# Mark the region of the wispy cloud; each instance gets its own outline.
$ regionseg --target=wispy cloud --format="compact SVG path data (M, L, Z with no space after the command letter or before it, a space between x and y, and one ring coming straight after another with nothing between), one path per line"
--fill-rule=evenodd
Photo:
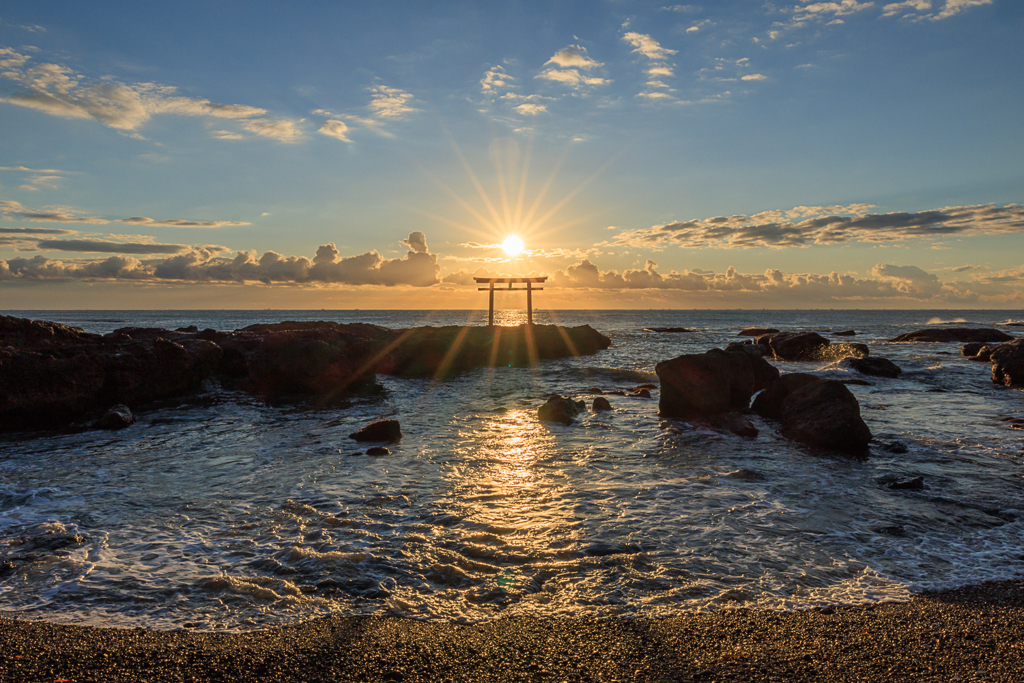
M267 117L265 109L246 105L217 103L206 99L180 96L174 87L149 83L126 84L107 78L92 80L63 65L52 63L30 64L31 57L8 48L0 48L0 77L21 87L20 91L0 97L0 101L37 110L56 117L94 120L110 128L138 137L138 133L154 115L190 116L235 121L245 131L257 136L284 142L296 142L302 138L301 121L282 117ZM213 137L230 138L243 135L239 132L216 131Z
M68 207L51 207L29 208L16 201L10 200L0 200L0 216L6 219L18 219L35 222L77 223L82 224L108 224L113 222L160 227L201 228L214 228L249 225L247 222L231 221L199 221L183 219L164 219L158 220L146 217L135 217L112 219L86 215L82 212Z
M130 217L132 218L116 219L116 222L139 225L163 227L192 228L211 229L225 227L251 225L247 222L231 221L199 221L179 219L164 219L160 220L144 217Z
M669 245L684 247L744 248L761 247L781 248L854 242L889 242L921 238L938 238L956 235L1006 234L1024 232L1024 206L1014 204L1005 206L983 205L952 207L912 213L869 213L870 205L822 207L800 207L787 211L767 211L752 216L740 215L697 219L624 232L608 244L651 247Z
M399 119L418 110L409 104L413 99L413 95L400 89L377 84L368 89L371 94L371 101L368 107L374 117L382 119Z

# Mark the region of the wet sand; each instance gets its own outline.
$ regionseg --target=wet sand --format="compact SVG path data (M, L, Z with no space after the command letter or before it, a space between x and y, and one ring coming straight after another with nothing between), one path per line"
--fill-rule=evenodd
M1005 581L919 596L908 602L791 613L741 610L658 619L503 619L484 624L462 625L387 617L327 618L277 629L244 634L156 631L68 626L0 618L0 681L727 681L1024 681L1024 581Z

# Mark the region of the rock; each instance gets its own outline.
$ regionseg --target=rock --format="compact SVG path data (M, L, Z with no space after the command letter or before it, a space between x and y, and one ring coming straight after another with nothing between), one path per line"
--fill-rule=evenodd
M645 327L643 331L662 333L679 333L692 332L693 330L689 328L677 327Z
M123 429L135 423L136 419L129 407L123 404L119 404L110 408L93 426L98 429L111 430Z
M849 357L844 359L837 364L840 367L854 370L862 374L892 378L898 377L902 371L897 365L888 359L876 357L864 358Z
M1013 337L997 329L975 328L949 328L938 327L920 330L899 335L890 341L895 342L928 342L932 343L965 342L995 342L1012 341Z
M992 363L992 382L1008 386L1019 386L1024 385L1024 339L1020 339L1007 343L1001 344L991 352L990 359Z
M402 437L400 423L396 420L389 419L375 422L365 427L350 435L353 440L364 442L370 441L383 442L398 442Z
M638 385L634 388L634 392L643 389L653 390L658 388L658 385L653 383L646 383Z
M756 437L759 433L759 431L748 418L739 413L732 412L717 415L710 418L710 424L719 431L724 430L728 431L739 436L751 438Z
M791 392L782 405L782 433L786 437L817 448L830 449L850 454L863 454L872 435L860 415L859 404L851 392L840 382L832 380L821 380L807 384Z
M807 361L822 360L824 356L824 349L830 346L830 341L815 332L803 332L801 333L790 333L768 334L760 336L756 339L756 343L769 347L773 356L778 359L790 361Z
M625 396L626 394L627 393L623 390L611 390L604 392L607 395L612 395Z
M643 398L652 398L652 395L649 389L645 388L638 388L633 391L632 395Z
M366 455L375 456L380 456L389 455L392 453L388 448L380 446L367 448Z
M743 353L728 353L715 349L704 354L687 354L658 364L655 369L660 379L661 389L659 412L660 416L687 418L706 417L734 410L742 410L747 408L754 393L767 387L778 378L778 370L762 358Z
M964 345L961 349L961 355L965 357L972 357L976 356L981 348L988 344L985 342L971 342Z
M986 362L990 362L992 355L1001 344L986 344L980 348L975 356L971 360Z
M919 476L911 479L896 481L888 484L888 488L892 490L923 490L924 486L923 477Z
M844 331L831 332L832 336L854 336L858 333L854 330L846 330Z
M757 337L765 335L780 333L779 330L774 328L752 328L746 328L738 333L737 336L746 336Z
M605 392L601 389L597 387L591 387L587 390L589 394L598 395L603 395Z
M585 409L585 403L582 401L574 401L567 397L559 395L552 395L538 410L538 416L540 421L545 422L559 422L564 424L568 424L572 423L576 416Z
M728 344L725 350L728 353L746 353L760 357L771 355L769 347L760 344L756 344L751 340L747 340L743 342L732 342Z
M593 412L609 411L613 409L608 399L602 396L596 397L593 402Z
M873 386L872 383L862 379L856 379L844 378L839 380L845 385L864 386Z
M908 452L908 447L903 442L895 441L890 443L883 446L883 449L889 452L896 454L904 454Z
M775 420L781 420L782 412L782 405L786 398L794 391L813 382L821 381L819 377L805 373L788 373L780 376L778 380L755 397L751 407L754 412L763 417Z

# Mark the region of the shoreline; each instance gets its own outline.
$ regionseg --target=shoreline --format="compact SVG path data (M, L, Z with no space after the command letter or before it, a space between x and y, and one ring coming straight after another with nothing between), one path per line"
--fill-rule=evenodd
M920 594L905 602L829 608L800 612L775 612L743 609L651 619L518 617L471 625L380 616L323 618L267 630L236 634L75 626L0 618L0 681L260 681L671 681L877 681L1024 680L1024 578Z

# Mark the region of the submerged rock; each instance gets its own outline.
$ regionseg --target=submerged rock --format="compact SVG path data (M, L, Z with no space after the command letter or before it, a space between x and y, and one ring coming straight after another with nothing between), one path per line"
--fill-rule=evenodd
M897 365L888 359L877 357L863 358L849 357L844 359L837 364L840 367L854 370L862 374L892 378L898 377L902 371Z
M391 453L390 449L380 446L367 448L366 455L375 456L379 456L390 455Z
M863 454L873 436L860 415L859 403L847 387L840 382L832 380L819 380L794 390L783 402L781 419L783 436L814 447L834 450L855 455Z
M730 412L717 415L710 418L709 422L712 427L720 431L725 430L739 436L750 438L756 437L759 433L757 427L745 416L737 412Z
M402 434L400 424L397 420L389 419L375 422L368 425L349 436L356 441L395 442L401 440Z
M888 488L892 490L924 490L924 484L923 477L919 476L910 479L895 481L888 484Z
M758 337L764 335L779 333L779 330L774 328L758 328L752 327L750 328L746 328L739 332L736 336L747 336Z
M779 371L762 358L744 353L728 353L715 349L703 354L688 354L657 364L656 370L661 382L659 412L660 416L685 418L704 417L747 408L754 393L772 384L779 376Z
M689 328L679 327L645 327L643 331L662 333L679 333L692 332L693 330Z
M847 330L834 332L830 333L834 336L857 336L857 331L850 329L852 330Z
M890 341L895 342L928 342L932 343L965 342L995 342L1012 341L1013 337L997 329L975 328L949 328L937 327L910 332L899 335Z
M559 395L552 395L548 399L538 410L538 417L541 422L559 422L564 424L568 424L572 423L576 416L585 410L585 403L582 401L574 401L570 398Z

